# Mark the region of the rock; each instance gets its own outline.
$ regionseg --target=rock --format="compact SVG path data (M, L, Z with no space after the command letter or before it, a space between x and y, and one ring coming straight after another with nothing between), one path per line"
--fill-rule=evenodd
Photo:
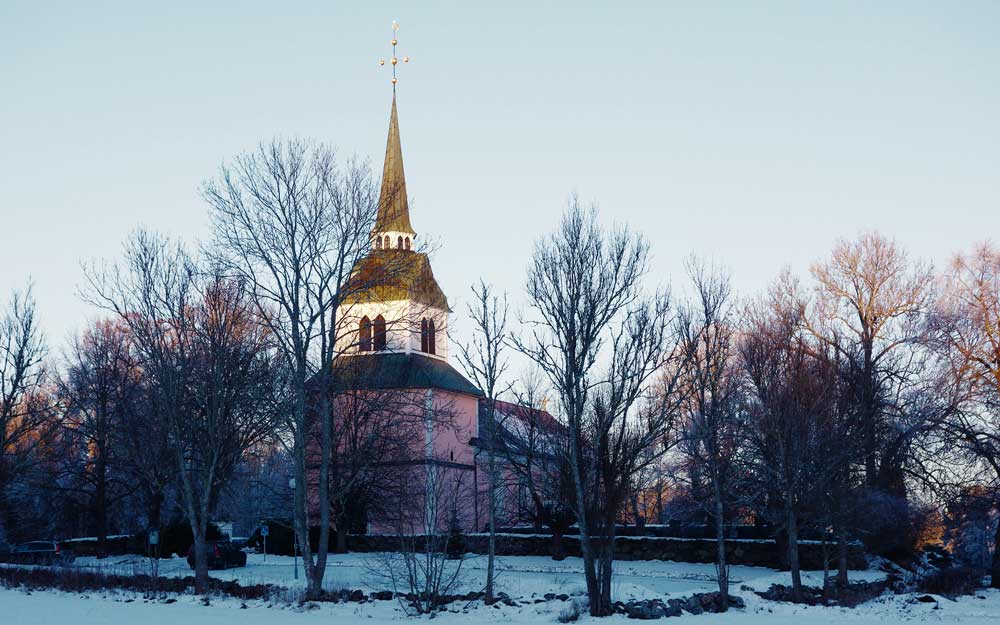
M656 600L650 601L632 601L625 605L625 611L628 618L640 620L655 620L665 617L665 611L661 604Z
M684 609L688 612L695 615L702 614L704 610L698 597L696 595L688 598L684 605Z
M682 615L682 609L679 605L675 605L671 604L664 607L664 617L678 617Z
M715 612L718 601L718 593L697 593L694 595L704 612Z
M550 601L556 599L556 595L557 594L549 592L551 593L545 593L544 595L544 599Z
M745 601L740 597L731 595L728 597L729 607L739 609L746 609Z
M921 595L923 596L916 597L916 601L923 603L938 603L937 599L930 595Z
M372 594L372 598L378 600L390 600L394 598L394 592L385 590L387 591L379 591Z
M350 592L348 599L351 602L364 602L366 598L364 592L360 590L355 590Z
M566 594L559 594L555 596L555 598L561 601L565 601L569 600L569 596Z

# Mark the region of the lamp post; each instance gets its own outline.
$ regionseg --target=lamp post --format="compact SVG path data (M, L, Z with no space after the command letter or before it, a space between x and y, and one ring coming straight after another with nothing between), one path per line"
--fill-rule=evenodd
M294 579L298 580L297 549L297 525L295 519L295 493L296 481L294 477L289 479L289 486L292 490L292 510L293 514L292 518L293 530L293 563Z

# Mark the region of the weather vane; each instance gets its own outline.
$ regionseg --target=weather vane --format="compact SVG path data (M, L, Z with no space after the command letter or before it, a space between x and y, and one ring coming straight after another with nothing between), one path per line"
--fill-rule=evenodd
M399 24L394 20L392 23L393 36L391 41L392 47L392 56L389 61L392 67L392 76L391 80L393 87L393 93L395 93L396 84L397 82L396 67L400 60L397 58L396 49L398 42L396 36L396 34L399 29ZM380 67L386 65L386 61L384 58L379 60ZM403 63L409 63L409 57L407 56L401 59Z

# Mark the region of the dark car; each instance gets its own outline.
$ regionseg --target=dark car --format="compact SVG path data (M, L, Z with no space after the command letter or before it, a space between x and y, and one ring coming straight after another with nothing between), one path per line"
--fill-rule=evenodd
M229 540L223 541L206 541L206 547L208 558L208 569L224 569L234 567L242 567L246 565L247 561L247 554ZM190 567L194 569L196 565L195 560L194 544L188 549L187 560Z
M75 558L75 554L71 551L62 549L56 541L33 541L18 545L11 549L7 557L8 562L23 564L49 565L64 564L70 564Z

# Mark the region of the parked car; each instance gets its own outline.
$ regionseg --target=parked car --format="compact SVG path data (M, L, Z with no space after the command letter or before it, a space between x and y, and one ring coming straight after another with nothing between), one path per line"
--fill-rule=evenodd
M69 550L62 549L57 541L32 541L15 546L11 549L7 557L8 562L23 564L46 565L69 564L75 559L75 554Z
M222 541L206 541L206 547L208 558L208 569L222 569L245 566L247 562L247 554L229 540ZM187 555L187 561L192 570L196 568L194 546L194 544L189 549Z

